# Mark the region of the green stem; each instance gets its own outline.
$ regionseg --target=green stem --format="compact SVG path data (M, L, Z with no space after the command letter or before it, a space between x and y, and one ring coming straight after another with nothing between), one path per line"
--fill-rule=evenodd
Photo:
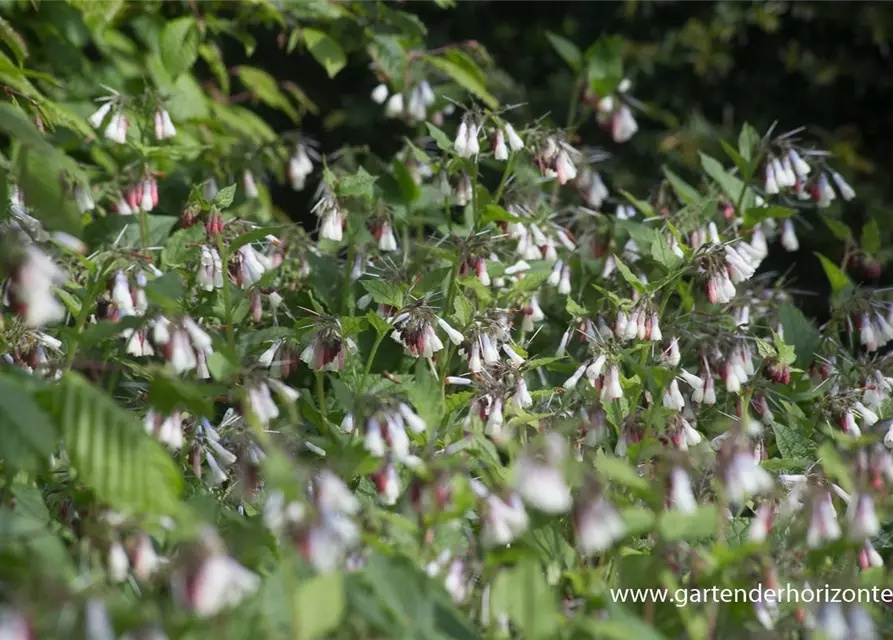
M478 180L478 168L477 161L474 162L472 176L472 198L473 220L473 228L475 232L479 230L481 226L480 222L481 218L478 208L478 196L477 192Z
M511 173L517 153L516 152L512 152L508 159L495 195L493 201L494 203L498 204L501 198L508 179L510 177Z
M141 247L144 248L148 247L150 243L149 231L148 212L142 211L139 216L139 224Z
M222 291L223 297L227 339L228 346L235 353L236 347L234 332L229 273L225 273L222 282L223 282ZM225 269L228 264L229 255L223 243L222 237L218 235L218 252L221 257L221 261Z
M378 333L378 334L366 362L361 380L358 389L358 394L364 393L366 381L371 370L372 365L378 349L383 340L386 336L388 332Z
M454 264L451 272L450 281L448 288L447 297L442 312L444 317L449 313L452 308L455 297L457 291L458 265ZM441 379L445 378L452 353L452 342L448 342L445 355L442 362L440 375ZM443 391L441 396L445 396L445 391Z
M351 275L355 258L355 248L353 239L350 228L349 215L346 224L346 230L348 238L348 248L342 288L340 311L341 315L347 315L350 295L351 283Z
M324 374L320 371L316 371L316 385L317 401L319 406L319 410L324 422L327 422L327 412L324 389Z
M574 115L576 111L579 99L579 95L582 88L583 78L581 73L575 80L572 90L572 94L569 101L565 128L567 133L570 134L574 123ZM551 197L551 206L554 208L557 202L559 187L558 181L553 181L553 187Z

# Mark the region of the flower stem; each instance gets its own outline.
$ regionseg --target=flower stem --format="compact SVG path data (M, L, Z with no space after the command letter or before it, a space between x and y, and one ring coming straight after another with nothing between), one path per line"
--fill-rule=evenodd
M233 321L229 274L227 272L222 279L222 291L223 295L227 340L228 345L234 353L236 349ZM221 261L225 268L228 264L229 256L221 236L218 235L218 252L221 257Z
M327 413L324 389L324 375L322 371L318 371L315 373L316 379L316 385L317 401L320 413L324 422L327 422Z
M346 315L348 311L348 305L350 296L351 280L351 275L355 258L355 248L353 239L350 228L349 215L346 221L346 229L348 240L348 246L346 262L342 287L340 310L341 315Z
M358 389L358 393L362 393L365 389L365 385L378 349L388 332L384 332L382 333L378 333L375 342L374 342L366 362L363 373Z
M503 192L511 173L517 153L516 152L512 152L507 160L505 168L493 200L494 203L498 204L502 196Z

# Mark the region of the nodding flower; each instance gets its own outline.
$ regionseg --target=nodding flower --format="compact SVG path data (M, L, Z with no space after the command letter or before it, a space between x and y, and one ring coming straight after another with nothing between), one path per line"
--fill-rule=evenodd
M616 508L604 497L600 495L592 499L588 499L578 504L575 509L573 518L576 544L581 553L589 554L602 552L609 548L626 534L626 525Z
M306 178L313 172L313 165L306 148L303 144L299 144L296 148L294 153L289 160L287 170L288 179L293 190L299 191L304 189L306 182Z
M524 141L517 133L511 124L505 122L504 129L505 135L508 141L509 146L512 151L519 151L524 149L525 145Z
M465 116L460 123L454 143L454 149L457 155L462 158L470 158L477 155L480 150L478 139L479 129L478 125L471 116Z
M154 118L154 124L155 136L158 141L160 141L172 138L176 136L176 129L167 110L163 108L159 108L155 113Z
M29 245L18 263L13 269L7 293L9 301L14 310L23 320L26 326L34 328L56 323L65 319L66 308L57 300L53 288L65 282L67 275L50 257L34 245Z
M346 354L356 352L356 344L349 338L342 338L340 321L336 319L325 319L320 325L309 344L300 355L300 359L315 371L339 371L343 370Z
M391 322L394 329L391 334L393 340L403 345L406 353L415 357L421 357L430 358L435 353L443 349L443 343L437 335L433 325L438 318L425 309L418 307L400 314Z
M623 143L629 140L638 130L638 125L629 107L625 104L621 103L614 112L611 119L611 129L613 140L618 143Z

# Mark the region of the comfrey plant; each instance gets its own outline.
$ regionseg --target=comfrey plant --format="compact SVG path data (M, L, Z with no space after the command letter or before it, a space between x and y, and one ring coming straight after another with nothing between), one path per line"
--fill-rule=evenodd
M887 291L857 285L847 270L873 251L848 237L841 266L824 255L807 256L831 283L830 314L820 327L797 308L803 286L770 269L772 255L797 251L806 233L856 196L838 160L804 128L781 134L745 125L723 159L701 153L699 166L668 168L645 187L614 186L615 171L652 112L634 97L615 38L584 51L550 33L577 78L567 127L500 104L481 67L489 59L475 41L424 50L416 36L392 34L416 22L396 7L357 3L239 6L262 23L293 26L280 43L290 53L300 46L332 76L347 63L334 24L355 19L372 63L370 116L406 124L393 158L367 148L329 149L299 132L276 133L229 90L232 74L252 97L296 120L315 107L301 90L254 67L224 65L217 35L246 37L241 21L188 13L169 20L147 2L98 14L81 3L83 27L95 40L103 71L39 90L57 60L36 58L33 70L10 65L9 102L2 104L6 208L0 226L3 307L0 319L0 456L5 544L0 569L0 637L189 637L225 631L235 637L364 638L751 637L881 638L891 633L883 602L692 602L686 607L614 598L615 589L805 588L821 584L852 590L885 585L893 477L893 374L885 349L893 338L893 303ZM307 193L306 226L291 222L270 198L275 182ZM200 55L214 76L199 85L192 67ZM5 22L5 42L26 42ZM150 47L129 40L128 20ZM614 144L611 157L586 144Z

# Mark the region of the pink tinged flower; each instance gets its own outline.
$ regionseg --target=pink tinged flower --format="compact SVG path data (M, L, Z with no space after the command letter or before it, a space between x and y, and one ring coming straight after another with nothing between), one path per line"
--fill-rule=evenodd
M457 155L462 158L468 158L475 154L469 149L469 129L474 127L469 127L467 119L463 118L458 128L456 137L454 141L454 149Z
M779 187L776 174L771 162L766 165L764 172L764 187L766 194L771 195L779 194Z
M623 310L619 310L615 319L614 332L616 337L621 340L626 339L627 332L627 328L631 320Z
M833 200L837 197L825 173L821 173L818 177L816 182L813 187L812 196L818 207L823 208L828 207Z
M625 104L621 104L614 112L612 118L611 127L613 140L618 143L623 143L629 140L638 130L638 125L629 107Z
M835 171L831 171L831 176L840 193L841 197L846 201L849 201L855 198L856 194L854 190L839 173Z
M381 223L380 234L378 240L378 249L384 252L392 252L397 250L397 242L390 222L386 220Z
M121 215L132 215L134 212L125 198L121 197L114 206L116 212Z
M111 622L107 608L104 602L95 598L92 598L87 601L85 608L85 623L86 637L90 640L115 640L116 636L112 627ZM24 640L30 639L30 634L26 627L24 636L10 634L4 627L2 619L2 613L0 613L0 637L4 640L15 640L21 637Z
M605 498L599 497L593 501L578 507L574 515L574 522L576 546L584 554L599 553L611 547L614 543L625 535L626 525L619 513Z
M119 144L124 144L126 141L126 136L129 125L128 119L121 111L117 111L113 115L104 132L104 136L110 140Z
M246 169L243 173L243 186L246 198L251 199L257 199L259 196L259 192L252 172Z
M865 540L859 556L859 562L861 570L865 570L871 567L879 568L886 566L882 557L873 546L869 540Z
M151 538L147 535L143 534L139 538L134 548L132 561L134 576L141 581L147 581L156 572L160 565L160 561L152 543Z
M485 499L485 513L482 528L482 541L485 547L505 546L510 543L524 532L528 525L528 517L519 496L513 494L506 502L499 497L490 493Z
M266 257L258 252L249 245L244 245L239 248L241 285L243 289L252 286L260 281L266 271L270 269L272 265Z
M860 344L865 347L867 351L872 352L878 349L878 341L871 321L867 313L861 317L860 326Z
M752 518L750 526L748 530L748 541L754 543L761 543L765 541L771 531L774 512L774 505L770 502L764 501L758 509L754 518Z
M790 160L793 170L797 177L804 178L810 173L811 169L808 163L804 161L800 155L793 149L788 150L787 158Z
M577 170L568 153L565 149L561 149L555 161L555 171L557 176L557 180L560 185L563 185L577 177Z
M517 133L511 124L507 123L504 126L505 135L508 141L509 146L512 151L519 151L524 149L525 145L523 140Z
M571 290L570 270L569 266L566 265L562 268L560 280L558 286L558 293L564 295L570 294Z
M828 542L838 540L841 536L841 530L837 521L836 512L832 503L830 494L824 493L813 500L810 518L807 530L807 546L813 549L821 546Z
M876 513L873 499L868 493L854 495L851 500L847 511L848 529L849 538L856 543L878 535L880 531L880 524Z
M261 582L260 577L247 569L227 555L215 554L206 559L199 568L197 572L186 580L184 604L199 617L210 617L227 608L236 606L259 589Z
M782 224L781 245L789 252L796 252L799 248L799 243L793 223L790 219L785 219Z
M572 376L566 380L562 386L567 391L574 389L582 377L586 370L586 365L580 365L576 370Z
M730 460L725 473L725 487L730 501L735 504L742 504L745 499L751 496L769 492L773 487L773 480L771 475L756 463L752 455L747 452L737 452Z
M495 398L492 402L489 408L485 428L485 434L494 439L498 443L502 441L504 419L503 402L501 398Z
M620 381L620 375L616 365L611 365L604 377L601 393L601 401L608 402L623 397L623 392Z
M54 296L53 287L65 282L66 274L48 256L32 244L27 248L24 259L14 271L8 289L9 300L18 315L21 316L27 326L33 328L55 323L64 319L66 311L64 306Z
M389 92L388 85L381 83L376 86L373 90L371 94L371 98L375 103L380 105L385 103L388 98Z
M303 189L305 185L307 176L311 174L313 170L312 162L303 145L299 145L294 154L289 161L287 171L290 184L293 190L299 191Z
M508 159L509 155L504 133L502 129L497 129L495 134L494 153L494 158L497 160L503 161Z
M684 513L694 513L697 509L697 502L692 490L689 474L681 467L673 467L670 477L670 500L673 506L678 510Z
M679 389L677 379L673 379L663 397L663 407L676 411L681 411L685 405L684 399Z
M74 190L75 201L78 208L79 212L83 213L89 211L91 211L95 208L95 204L90 192L81 185L77 185Z
M88 117L88 121L93 128L98 129L102 124L108 114L111 110L113 105L111 101L107 101L92 114Z
M526 408L532 405L533 401L523 376L519 376L515 388L515 392L512 397L512 403L516 408L521 409Z
M115 541L111 545L109 549L107 563L109 577L112 582L119 583L127 579L130 568L130 564L125 549L119 542Z

